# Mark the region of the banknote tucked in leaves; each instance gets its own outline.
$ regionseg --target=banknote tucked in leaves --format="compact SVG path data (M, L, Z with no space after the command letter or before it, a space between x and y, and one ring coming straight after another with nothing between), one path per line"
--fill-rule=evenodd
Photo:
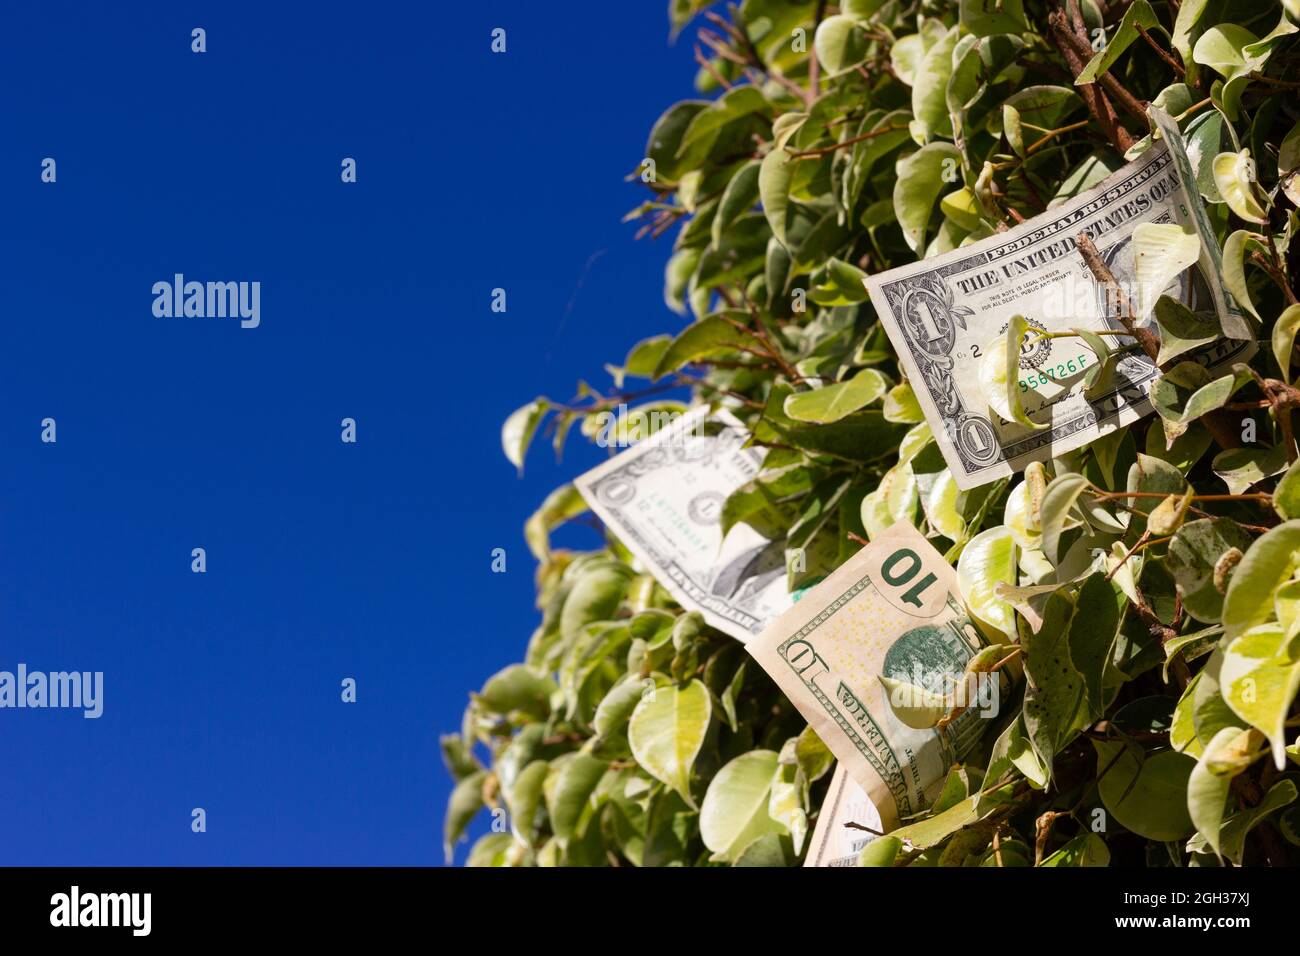
M1155 329L1153 308L1163 294L1186 307L1184 324L1199 323L1209 341L1181 358L1220 373L1254 354L1254 332L1221 281L1220 255L1177 124L1153 106L1150 115L1160 134L1145 152L1094 187L1005 232L920 262L869 277L866 282L872 301L959 488L970 489L1023 469L1029 462L1057 457L1152 412L1151 391L1159 374L1155 363L1123 334L1119 299L1094 277L1075 241L1087 233L1135 310L1138 324ZM1194 262L1162 273L1161 259L1167 263ZM1093 335L1042 336L1076 329ZM1009 328L1018 338L1009 347ZM1018 359L1007 358L1018 345Z
M730 494L758 474L765 450L745 446L750 434L734 416L722 409L712 413L704 406L694 408L667 426L575 480L575 487L605 524L685 609L699 611L710 625L744 642L752 638L773 618L790 606L783 536L771 540L747 522L736 522L724 536L721 522L723 507Z
M829 867L858 866L861 850L881 832L882 825L879 812L858 783L845 771L842 764L837 764L820 810L804 863L807 867Z
M746 649L781 688L877 810L885 830L928 808L940 791L949 768L978 742L989 719L996 715L998 697L990 697L982 707L971 698L959 699L970 661L988 646L982 634L966 613L954 568L913 526L901 522L888 528L768 626Z

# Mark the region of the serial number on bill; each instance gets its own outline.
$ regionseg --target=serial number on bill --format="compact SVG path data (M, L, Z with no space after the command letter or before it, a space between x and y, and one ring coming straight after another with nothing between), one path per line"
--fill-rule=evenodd
M1153 907L1165 905L1232 905L1249 906L1249 893L1244 891L1208 891L1186 892L1176 891L1165 893L1135 893L1125 892L1123 903L1145 905Z

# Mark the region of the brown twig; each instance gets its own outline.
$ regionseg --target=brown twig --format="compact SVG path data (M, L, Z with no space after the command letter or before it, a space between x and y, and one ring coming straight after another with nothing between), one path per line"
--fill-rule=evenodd
M1092 82L1078 87L1081 96L1107 140L1121 152L1126 152L1134 142L1132 135L1120 125L1113 106L1102 89ZM1048 15L1049 37L1067 63L1071 76L1076 78L1083 70L1087 62L1076 49L1073 31L1064 12L1056 9Z
M1040 815L1036 821L1035 860L1035 866L1041 864L1046 845L1049 839L1053 825L1058 818L1069 815L1068 811L1055 811L1049 810Z
M801 151L788 151L791 159L802 159L821 156L839 149L848 146L883 135L889 132L905 130L909 127L905 125L892 124L887 126L854 136L827 146Z
M1026 155L1031 155L1056 136L1069 132L1084 128L1088 125L1088 120L1083 120L1052 130L1026 148Z
M1076 238L1076 244L1088 267L1096 279L1105 286L1109 302L1114 302L1118 319L1131 336L1135 339L1152 362L1157 364L1160 345L1158 337L1148 329L1138 325L1134 316L1127 296L1100 255L1091 238L1085 233L1079 233Z
M814 101L819 94L819 61L814 51L810 51L808 58L809 94ZM812 32L814 36L824 16L826 7L826 0L818 0L814 15Z
M1297 298L1286 276L1284 261L1280 255L1275 242L1274 231L1266 227L1265 234L1274 265L1283 281L1282 290L1290 305L1297 304Z
M1272 412L1281 432L1282 444L1289 464L1293 464L1297 459L1297 451L1294 436L1292 417L1293 410L1300 406L1300 391L1282 380L1262 377L1251 367L1249 372L1272 406Z
M716 69L713 65L710 59L704 56L698 43L694 47L694 57L697 63L708 72L713 79L725 90L730 91L733 87Z
M1170 66L1178 77L1185 77L1185 69L1179 60L1156 41L1141 24L1135 24L1138 33L1149 46L1155 51L1158 56Z
M1077 246L1089 269L1097 279L1105 285L1108 297L1114 294L1118 319L1139 344L1148 357L1159 367L1159 356L1160 344L1158 336L1148 328L1138 326L1127 297L1098 252L1091 238L1081 232L1076 238ZM1222 409L1215 409L1200 418L1220 446L1225 449L1241 447L1240 437L1234 424Z
M877 830L865 825L851 821L844 821L843 826L850 829L858 830L867 832L877 836L883 836L882 831Z
M1118 80L1107 72L1103 72L1096 79L1110 98L1123 109L1144 124L1147 120L1144 104L1140 103ZM1092 58L1093 53L1084 21L1077 0L1068 0L1069 19L1073 29L1065 33L1064 38L1073 48L1076 54L1084 65Z
M1262 492L1258 493L1224 494L1194 494L1190 500L1203 502L1254 501L1270 507L1272 503L1272 495ZM1134 498L1153 498L1164 499L1170 497L1168 492L1110 492L1102 491L1094 496L1092 500L1103 503L1115 500Z

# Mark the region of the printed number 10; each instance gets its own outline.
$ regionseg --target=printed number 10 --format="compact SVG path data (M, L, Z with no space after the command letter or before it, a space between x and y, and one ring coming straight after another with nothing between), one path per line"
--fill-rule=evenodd
M912 549L902 549L889 556L882 565L882 574L886 582L895 587L902 587L912 581L923 567L922 560ZM920 598L926 589L938 579L933 572L927 574L909 588L903 595L903 601L919 608L923 606ZM899 570L899 565L906 561L906 566Z

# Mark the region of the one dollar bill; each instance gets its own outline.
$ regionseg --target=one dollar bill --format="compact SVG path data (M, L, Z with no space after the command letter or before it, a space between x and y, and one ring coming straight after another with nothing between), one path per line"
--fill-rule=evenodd
M885 830L928 808L942 787L947 772L982 736L986 714L969 707L941 729L919 729L902 722L883 677L934 695L944 695L962 681L967 662L987 644L967 614L959 593L956 571L913 526L901 522L890 527L782 614L746 648L805 718L877 809Z
M723 536L721 519L724 505L730 494L757 475L765 453L761 448L746 447L749 431L729 412L700 406L575 480L577 490L603 522L685 609L699 611L710 625L744 642L752 639L772 619L790 606L783 538L771 540L747 523L738 522Z
M1085 394L1084 381L1099 357L1078 337L1039 338L1039 332L1124 332L1116 301L1093 275L1077 247L1076 236L1087 233L1121 287L1136 287L1133 234L1140 224L1176 224L1196 234L1201 244L1200 260L1162 291L1195 312L1215 316L1224 336L1181 357L1220 373L1254 355L1253 331L1222 284L1219 253L1176 122L1153 107L1151 115L1161 135L1145 152L1095 187L1010 230L935 257L869 277L866 282L874 308L893 345L958 487L966 490L1022 470L1029 462L1057 457L1152 413L1150 393L1159 373L1154 362L1138 349L1123 354L1099 391ZM1031 326L1016 367L1006 373L1019 380L1025 413L1040 429L1004 419L991 409L980 384L980 364L989 350L1000 347L1014 315L1024 316ZM1120 336L1105 336L1110 344L1132 342Z

